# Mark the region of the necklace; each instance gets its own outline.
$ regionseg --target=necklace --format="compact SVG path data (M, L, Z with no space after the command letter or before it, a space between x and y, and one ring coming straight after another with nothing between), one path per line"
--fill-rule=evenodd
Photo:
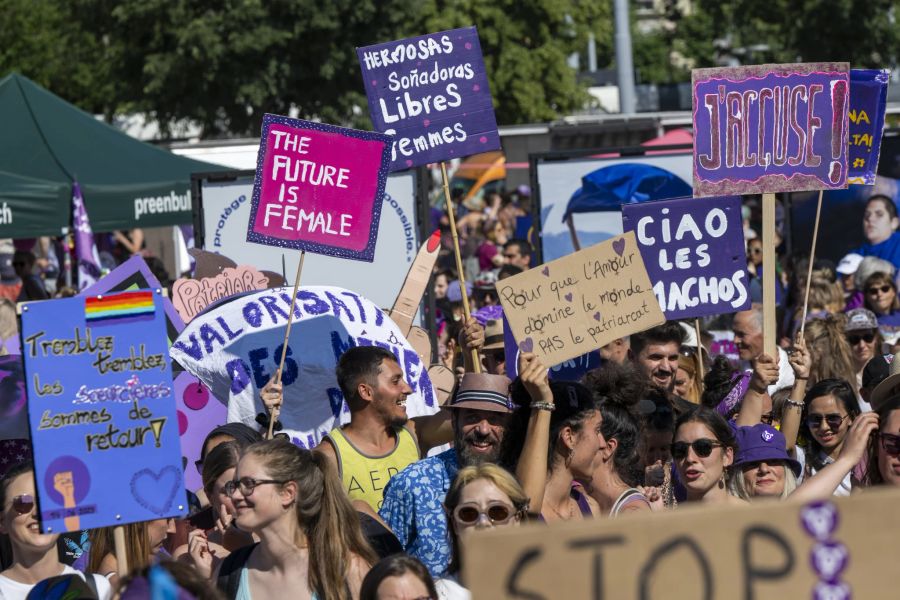
M572 505L572 501L571 497L567 497L566 501L565 501L569 508L568 513L568 517L563 516L561 513L548 502L547 505L560 519L564 521L572 519L574 516L574 511Z

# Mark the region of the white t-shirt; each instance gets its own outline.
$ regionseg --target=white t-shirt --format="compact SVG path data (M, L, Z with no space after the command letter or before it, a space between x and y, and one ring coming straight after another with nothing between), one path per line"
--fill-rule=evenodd
M33 585L17 582L9 578L4 575L0 574L0 600L25 600ZM93 575L97 587L99 600L109 600L111 597L111 586L108 580L101 575ZM84 574L68 565L64 565L63 571L59 575L65 575L76 574L80 576L84 579Z
M449 576L435 580L435 586L439 600L471 600L472 596L469 590L460 585L454 576Z

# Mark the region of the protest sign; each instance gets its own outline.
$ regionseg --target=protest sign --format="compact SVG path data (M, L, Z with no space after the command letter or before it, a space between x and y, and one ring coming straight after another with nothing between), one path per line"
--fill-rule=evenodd
M638 245L660 306L668 320L697 317L746 310L751 306L742 221L740 197L686 198L622 205L623 230L635 232Z
M181 450L184 464L184 478L186 487L190 490L197 490L202 488L201 470L196 467L196 462L200 457L203 442L211 430L227 421L227 409L224 403L213 396L207 387L194 376L183 371L174 379L173 385Z
M620 236L498 282L497 291L507 319L520 350L537 354L546 365L555 365L594 350L617 338L650 328L664 322L665 318L654 295L633 232L627 232Z
M391 170L394 171L500 149L500 141L488 81L476 27L468 27L358 48L357 52L361 67L373 125L376 130L394 136L391 154Z
M29 437L24 373L21 354L11 354L0 357L0 440L13 439L25 439Z
M694 143L694 196L703 196L786 192L843 188L847 187L847 154L849 87L849 65L845 63L808 63L700 69L692 70Z
M252 266L241 265L233 268L225 268L215 276L196 279L181 278L175 281L172 287L173 304L180 315L186 323L215 301L237 294L249 291L268 288L268 277Z
M537 525L477 531L463 538L463 579L475 598L547 600L559 598L607 598L644 600L660 598L702 598L710 600L737 598L804 598L844 600L851 598L877 598L900 585L900 575L893 552L886 552L900 533L900 521L885 516L894 514L900 495L896 489L866 493L805 506L790 502L760 501L744 507L679 507L676 512L565 523L551 526Z
M389 162L390 137L379 133L361 131L267 114L263 118L259 153L252 197L247 241L286 248L293 248L337 257L371 262L373 258Z
M850 95L848 116L849 120L849 153L848 160L849 170L848 183L853 184L874 185L878 163L885 119L887 94L890 71L886 69L877 70L859 69L851 69L850 74Z
M589 371L601 366L601 359L599 351L592 351L585 354L566 360L559 364L551 366L548 370L548 375L551 380L570 381L579 381ZM503 336L504 346L505 374L511 379L515 379L518 375L518 362L520 351L508 323L504 316L503 324L504 330Z
M352 346L376 345L387 349L395 355L413 392L406 400L409 417L436 413L438 407L427 369L399 328L380 308L356 293L335 287L312 286L301 288L297 296L282 378L284 400L279 419L295 443L307 448L314 447L333 426L349 422L349 412L336 380L334 369L341 354ZM259 398L259 391L274 374L280 360L291 303L291 288L274 288L241 296L209 309L190 322L170 350L171 357L203 382L217 398L228 399L228 421L241 421L255 427L254 419L264 408Z
M167 345L161 295L158 290L129 292L28 303L22 307L22 332L29 414L42 532L49 533L110 526L182 515L186 504L171 371L166 353Z

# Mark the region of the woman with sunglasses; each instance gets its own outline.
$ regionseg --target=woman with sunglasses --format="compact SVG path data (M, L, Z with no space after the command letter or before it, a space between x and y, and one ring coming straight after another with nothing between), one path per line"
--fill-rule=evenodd
M863 289L865 296L865 307L873 312L876 316L879 330L884 340L892 346L896 345L900 336L900 299L898 299L896 285L890 274L883 272L876 272L868 277L865 281Z
M36 512L34 472L32 462L26 462L11 468L0 482L0 506L2 510L0 517L0 532L8 537L12 550L12 564L0 574L0 597L4 600L24 600L33 586L45 579L62 575L81 575L90 586L95 587L100 599L105 600L111 597L111 587L109 581L102 576L88 575L93 581L88 583L85 576L73 568L60 562L57 547L58 534L42 534Z
M806 443L804 448L802 443L796 447L797 459L804 467L801 477L801 481L814 475L839 457L851 426L861 412L856 393L848 382L842 379L831 378L818 381L806 393L800 431L801 437ZM848 473L836 490L834 494L838 496L848 496L854 487L853 480L859 480L861 472Z
M846 339L851 350L851 355L856 375L857 388L862 387L862 373L867 363L875 356L882 353L883 341L879 331L877 318L875 314L865 308L857 308L847 312L844 330Z
M260 542L233 552L220 564L216 574L218 587L231 599L245 600L282 597L287 589L295 599L348 600L357 598L363 578L377 558L361 533L358 519L329 460L322 455L302 449L283 439L255 443L245 450L237 466L234 480L226 483L223 490L231 497L236 513L236 523L239 528L258 537Z
M729 493L727 483L728 471L732 464L737 446L733 430L721 415L714 410L705 406L699 406L691 411L683 414L678 418L671 452L679 478L686 491L686 501L720 504L744 504L745 502Z
M876 437L871 440L868 451L867 467L864 482L868 486L900 486L900 396L889 396L883 399L877 397L872 399L873 408L878 416L880 427Z
M458 472L445 498L444 507L449 517L452 552L447 575L435 582L440 600L469 600L472 596L459 582L461 563L461 540L472 531L497 527L518 526L528 510L528 499L523 489L511 474L495 464L485 463L480 465L465 467Z

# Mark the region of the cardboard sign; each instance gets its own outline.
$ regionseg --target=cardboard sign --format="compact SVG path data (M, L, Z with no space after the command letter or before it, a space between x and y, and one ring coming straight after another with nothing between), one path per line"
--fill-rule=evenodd
M498 282L497 291L506 317L521 351L537 353L545 364L555 365L594 350L617 338L641 331L663 323L665 318L655 297L633 233L627 232L620 236Z
M601 366L602 361L598 351L592 351L550 367L548 371L548 376L551 380L570 381L580 381L587 372ZM503 335L504 341L505 374L512 380L518 376L518 359L521 351L517 344L507 321L504 316L504 331Z
M258 161L253 191L247 241L286 248L293 248L337 257L372 262L374 255L379 221L387 174L391 138L385 135L266 114L263 119Z
M717 600L736 598L813 598L819 600L884 597L884 591L897 589L900 583L895 554L887 551L900 533L900 522L895 517L900 489L876 491L804 506L789 502L760 501L744 508L681 507L670 513L549 525L497 528L464 537L463 579L475 598L539 600L597 598L633 599L682 598Z
M740 196L677 199L626 205L622 207L623 229L635 232L639 248L660 306L668 320L698 317L746 310L751 306L742 221Z
M374 129L394 136L390 166L393 171L500 149L500 141L478 35L475 27L468 27L359 48L357 49Z
M890 71L886 69L877 70L853 69L850 73L849 132L849 170L848 183L853 184L874 185L878 163L885 119L887 95Z
M352 346L375 345L388 349L395 355L413 392L406 401L409 417L434 413L439 409L425 365L398 327L380 308L358 294L336 287L301 287L298 293L283 374L284 402L279 419L295 443L307 448L315 447L333 426L349 422L349 410L337 383L334 369L341 354ZM203 382L217 398L228 399L228 422L241 421L256 428L255 416L265 410L258 394L278 368L290 308L292 288L275 288L245 295L211 308L191 321L170 350L171 357Z
M848 169L847 152L849 87L849 65L845 63L809 63L701 69L692 70L694 142L694 196L703 196L786 192L843 188L847 186Z
M266 289L268 285L268 277L252 266L243 265L233 268L226 268L214 277L207 277L200 279L189 279L181 278L175 281L172 288L173 302L174 306L185 322L189 321L211 304L217 300L248 291Z
M185 513L186 503L171 370L167 354L166 325L159 291L141 291L28 303L22 307L22 332L30 426L42 531L48 533L96 528L177 516Z

